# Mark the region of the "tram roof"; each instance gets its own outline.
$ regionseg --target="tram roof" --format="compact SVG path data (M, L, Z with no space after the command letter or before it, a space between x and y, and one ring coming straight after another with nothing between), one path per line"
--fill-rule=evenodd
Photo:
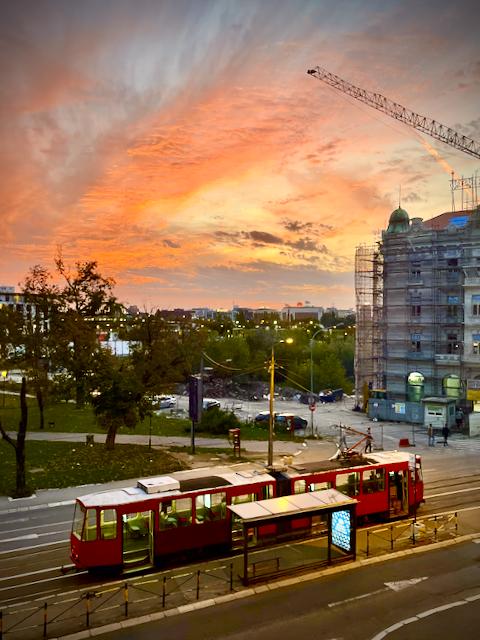
M228 506L231 511L244 522L252 522L262 520L268 520L279 517L307 512L331 510L331 509L342 506L350 506L356 504L357 500L349 497L335 489L323 490L299 494L295 494L275 498Z
M323 471L349 469L362 466L368 466L382 464L403 463L408 462L413 454L406 452L396 450L389 451L369 453L368 456L360 455L354 456L350 458L331 459L305 462L295 462L290 468L287 474L293 471L298 473L307 474Z
M163 478L177 481L181 486L177 489L148 493L142 488L138 486L131 486L88 494L78 498L87 508L98 506L103 507L124 505L162 498L181 498L184 494L199 490L219 488L223 487L252 485L270 481L275 482L274 478L265 471L257 466L249 464L241 465L230 467L213 467L180 471L163 476Z

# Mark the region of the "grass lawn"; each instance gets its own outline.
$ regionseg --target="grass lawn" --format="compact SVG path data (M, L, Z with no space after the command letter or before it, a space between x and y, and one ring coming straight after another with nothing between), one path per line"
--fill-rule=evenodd
M61 488L85 484L109 482L109 481L163 474L185 468L178 460L166 452L158 449L149 450L147 446L133 445L116 445L113 451L106 451L103 444L86 445L82 443L48 442L26 441L26 474L27 484L31 490L46 488ZM0 495L11 495L15 485L16 464L14 448L4 441L0 439L0 454L2 461L2 472L0 476Z
M96 422L92 407L87 405L79 410L74 403L59 403L45 408L44 412L45 426L45 431L76 433L106 433ZM190 436L191 422L188 418L177 417L165 410L164 412L152 415L151 423L152 427L152 435L167 436ZM0 404L0 420L7 431L17 431L20 418L19 400L18 396L5 396L5 408ZM241 425L241 440L268 440L268 426L259 426L252 423ZM39 431L39 412L35 398L28 398L28 431ZM119 434L135 434L148 435L150 431L150 420L148 416L143 422L137 424L133 431L122 426L118 431ZM274 436L278 440L296 440L295 436L280 431ZM211 434L197 429L196 433L200 436L209 437L226 437Z

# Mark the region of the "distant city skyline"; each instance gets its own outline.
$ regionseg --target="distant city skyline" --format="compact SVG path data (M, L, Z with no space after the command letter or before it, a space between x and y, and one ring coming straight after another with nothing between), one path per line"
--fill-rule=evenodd
M480 58L476 1L460 0L454 4L441 0L337 0L210 0L83 0L25 0L3 5L0 33L3 42L0 139L2 248L0 255L0 283L17 287L35 263L54 270L53 258L60 247L67 265L79 260L97 260L101 274L116 279L115 293L122 302L142 309L245 306L278 308L306 301L322 307L352 308L354 304L354 254L357 244L374 244L400 199L410 216L428 219L451 209L450 172L471 177L479 167L474 158L432 140L309 77L306 70L318 65L365 89L377 92L480 141Z

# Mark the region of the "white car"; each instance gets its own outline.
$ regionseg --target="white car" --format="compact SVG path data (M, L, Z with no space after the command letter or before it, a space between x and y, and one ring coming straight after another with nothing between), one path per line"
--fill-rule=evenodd
M214 399L206 398L204 398L203 401L202 406L203 410L208 410L214 408L219 408L221 407L220 402Z
M153 399L159 409L171 408L176 406L176 398L173 396L157 396Z

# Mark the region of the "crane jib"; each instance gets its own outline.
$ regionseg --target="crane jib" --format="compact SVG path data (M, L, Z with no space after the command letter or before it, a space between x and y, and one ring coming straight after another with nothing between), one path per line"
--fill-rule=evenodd
M383 112L391 117L427 134L436 139L476 158L480 159L480 144L475 141L432 119L416 113L378 93L371 92L360 88L325 70L320 67L316 67L307 71L308 74L376 109Z

